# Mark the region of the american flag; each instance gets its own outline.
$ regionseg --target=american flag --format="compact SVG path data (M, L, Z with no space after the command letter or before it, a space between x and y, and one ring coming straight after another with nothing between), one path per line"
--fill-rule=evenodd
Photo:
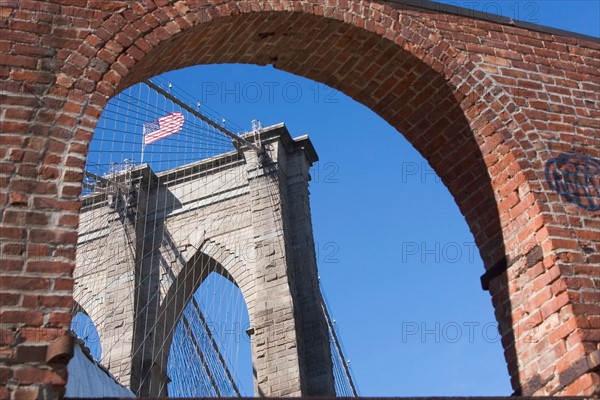
M179 112L173 112L151 122L143 123L144 142L144 146L148 145L158 140L179 132L183 126L184 120L183 114Z

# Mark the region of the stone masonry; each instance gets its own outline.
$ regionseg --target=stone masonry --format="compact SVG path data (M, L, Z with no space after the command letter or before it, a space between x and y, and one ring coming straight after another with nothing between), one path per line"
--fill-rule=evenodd
M292 139L283 124L261 130L260 139L269 156L260 160L254 151L246 148L156 174L146 164L109 178L123 186L88 195L83 200L75 276L74 297L78 307L96 322L104 352L103 363L120 381L141 396L166 396L166 366L173 330L192 295L210 272L220 273L238 285L246 301L250 317L256 396L282 396L333 395L333 372L327 327L322 311L310 214L308 184L310 167L318 158L308 137Z

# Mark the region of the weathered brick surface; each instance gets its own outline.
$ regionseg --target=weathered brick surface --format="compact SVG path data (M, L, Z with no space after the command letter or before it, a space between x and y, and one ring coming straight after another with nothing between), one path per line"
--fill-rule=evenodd
M63 218L78 218L81 171L93 130L104 104L120 89L161 72L194 64L236 62L266 64L331 85L374 110L402 133L428 160L452 193L473 233L488 270L501 273L488 286L502 330L506 358L514 389L520 394L598 394L597 356L600 331L599 213L575 206L550 188L544 176L547 163L564 151L600 159L600 45L595 41L557 35L465 17L374 2L349 1L224 1L217 4L192 0L127 2L86 0L55 2L18 0L2 2L0 16L1 137L0 172L2 294L22 296L2 307L2 328L16 338L22 329L57 329L56 337L68 328L69 315L66 308L31 303L32 296L71 296L70 280L76 241L75 224L62 224ZM15 359L20 339L2 341L2 365L15 371L22 367ZM19 386L20 395L37 395L53 385L60 393L61 381L49 378L47 385ZM42 357L27 362L27 368L62 370L63 365L47 366ZM32 335L30 341L46 346L52 338ZM41 269L40 262L52 264L53 268Z

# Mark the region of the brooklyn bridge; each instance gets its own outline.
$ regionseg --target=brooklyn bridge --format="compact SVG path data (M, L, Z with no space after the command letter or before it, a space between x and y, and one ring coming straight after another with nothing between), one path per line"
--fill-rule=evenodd
M252 132L237 136L170 93L170 83L163 88L150 81L121 93L106 110L103 118L115 124L99 128L88 159L78 239L74 295L74 332L83 339L82 348L121 385L138 396L167 397L241 396L237 372L241 340L251 342L254 394L261 396L313 396L358 395L320 289L310 213L309 192L310 168L319 158L307 135L293 139L284 124L264 128L255 120ZM67 384L67 397L117 395L122 391L99 383L73 368L71 385ZM123 158L129 152L113 146L125 137L139 138L138 143L128 143L144 152L147 164ZM186 157L197 158L210 143L218 143L205 158L185 164ZM149 117L139 111L151 109L160 118L144 123ZM160 139L167 145L152 152L152 144ZM155 97L161 97L164 103L153 107Z

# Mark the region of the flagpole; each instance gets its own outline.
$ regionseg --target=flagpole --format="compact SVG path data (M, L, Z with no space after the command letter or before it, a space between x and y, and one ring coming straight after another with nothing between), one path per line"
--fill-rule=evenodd
M143 127L142 144L141 156L141 160L140 164L143 164L144 159L145 141L146 129L144 125Z

